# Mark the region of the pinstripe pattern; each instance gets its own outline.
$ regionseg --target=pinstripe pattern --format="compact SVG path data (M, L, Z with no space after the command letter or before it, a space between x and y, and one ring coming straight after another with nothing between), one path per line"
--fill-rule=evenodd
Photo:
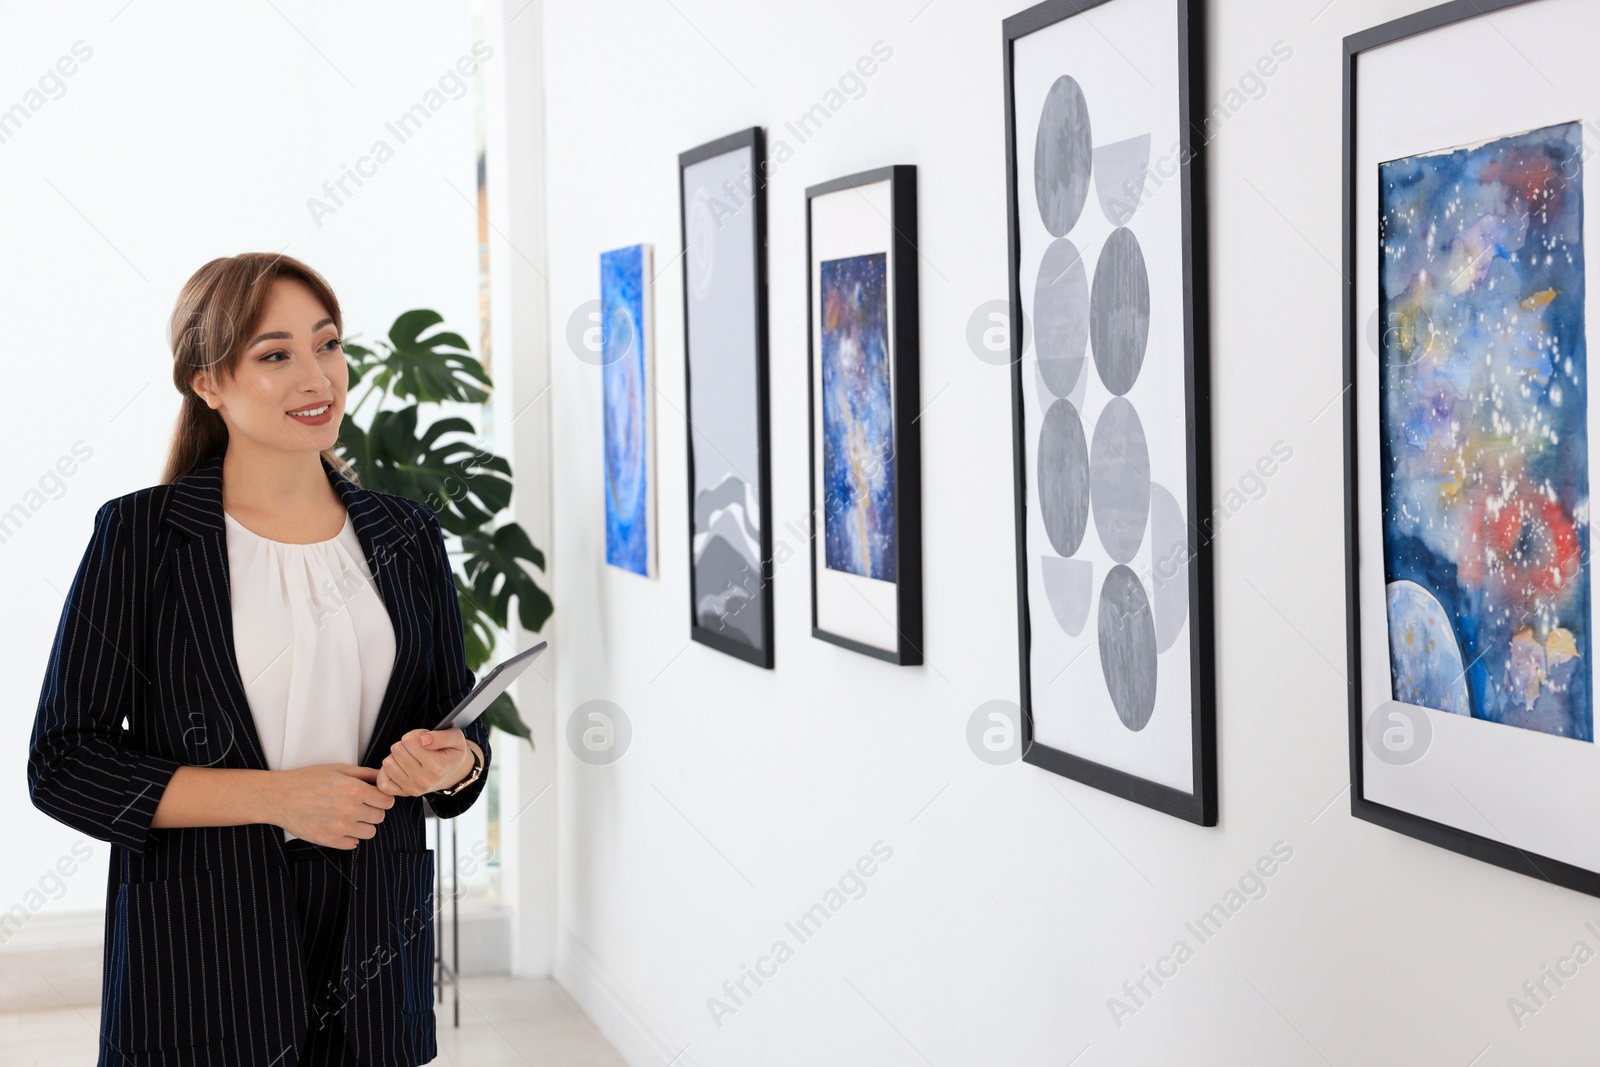
M220 456L175 483L145 489L106 503L96 515L92 539L67 594L43 684L30 747L27 776L33 803L55 819L110 844L99 1067L295 1066L310 1009L294 882L281 831L270 824L155 830L150 823L169 778L180 764L267 769L234 656L227 552L221 498ZM371 1067L421 1064L436 1056L431 986L433 865L421 799L400 797L372 837L349 853L346 930L340 967L345 994L340 1019L359 1063ZM431 725L475 683L464 657L462 622L441 530L432 512L419 503L357 487L323 464L347 509L395 629L396 661L362 765L376 767L405 730ZM435 812L448 819L469 808L486 785L486 775L459 796L428 798ZM465 732L491 757L487 728L479 721Z
M353 1067L356 1063L344 1038L342 1011L347 992L341 983L342 946L345 912L348 899L349 855L345 850L326 848L298 838L286 844L296 887L296 898L306 970L307 988L311 1001L308 1038L301 1044L300 1067Z

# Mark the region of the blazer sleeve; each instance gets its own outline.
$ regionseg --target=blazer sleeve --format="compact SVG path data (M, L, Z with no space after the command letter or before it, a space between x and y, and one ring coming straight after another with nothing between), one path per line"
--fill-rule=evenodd
M115 500L102 506L96 515L93 536L67 593L49 659L30 742L27 773L32 803L51 817L90 836L142 853L155 838L150 824L168 783L181 762L141 751L121 722L134 712L134 688L142 676L138 664L136 566L131 534L122 524Z
M429 683L429 723L436 722L462 699L477 682L466 661L463 622L458 595L442 531L436 516L428 511L424 553L431 602L435 603L433 667ZM442 818L453 818L470 808L486 787L492 757L488 726L481 717L463 729L464 736L478 744L484 755L483 773L469 788L455 795L427 794L426 798L431 809Z

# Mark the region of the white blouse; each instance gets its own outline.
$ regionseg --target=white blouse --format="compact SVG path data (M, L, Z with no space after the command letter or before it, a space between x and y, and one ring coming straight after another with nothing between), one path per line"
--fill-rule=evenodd
M396 648L393 627L348 513L340 533L330 540L308 544L283 543L257 535L225 512L235 652L248 702L269 769L285 771L323 763L358 764L373 731L393 665ZM285 841L298 837L285 827Z

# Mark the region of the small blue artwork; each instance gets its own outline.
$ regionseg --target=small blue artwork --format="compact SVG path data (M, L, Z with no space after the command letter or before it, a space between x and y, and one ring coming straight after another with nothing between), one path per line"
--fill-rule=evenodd
M1590 562L1582 126L1573 121L1504 137L1480 145L1399 159L1379 167L1381 360L1377 376L1380 395L1382 530L1393 694L1401 702L1592 743Z
M821 262L820 267L822 453L826 566L830 569L890 582L897 581L894 428L887 327L886 253L877 253Z
M648 251L642 244L601 254L601 343L604 449L606 484L606 562L644 576L650 576L650 453L647 288L649 284Z

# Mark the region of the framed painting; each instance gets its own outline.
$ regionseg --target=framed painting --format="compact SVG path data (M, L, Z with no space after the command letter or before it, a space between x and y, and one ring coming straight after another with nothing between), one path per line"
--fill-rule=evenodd
M601 340L607 563L649 578L656 574L653 370L651 246L644 243L601 253Z
M774 665L768 383L765 150L762 129L752 127L680 154L680 220L682 228L690 542L690 638L763 668Z
M1584 0L1461 0L1401 18L1344 39L1344 428L1351 805L1354 816L1500 867L1600 896L1600 844L1589 817L1600 803L1600 751L1595 747L1594 599L1589 506L1596 453L1587 418L1597 394L1587 372L1586 329L1596 307L1585 273L1593 221L1589 156L1600 116L1600 85L1590 76L1600 28Z
M1213 826L1217 819L1211 553L1201 520L1211 515L1204 160L1196 141L1204 114L1203 9L1199 0L1049 0L1003 21L1016 535L1023 759L1037 766L1195 823Z
M813 186L806 190L812 636L901 666L922 664L920 446L917 426L919 383L916 168L902 165L885 167Z

